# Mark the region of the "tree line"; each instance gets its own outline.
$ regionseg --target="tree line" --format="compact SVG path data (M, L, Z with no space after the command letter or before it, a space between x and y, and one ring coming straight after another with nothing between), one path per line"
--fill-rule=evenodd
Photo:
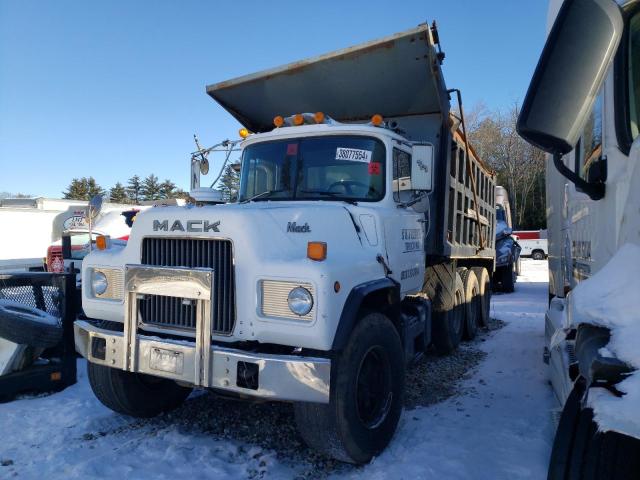
M160 182L156 175L152 174L142 179L137 175L132 176L124 186L120 181L108 190L101 187L92 176L88 177L74 178L63 193L63 198L67 199L82 200L88 200L97 195L105 197L111 202L115 203L134 204L138 204L143 201L150 201L163 199L180 198L188 198L188 193L177 187L175 183L168 179Z
M517 103L506 110L490 110L481 103L466 113L466 123L471 144L481 159L497 172L497 184L505 187L509 194L513 221L515 229L546 229L545 180L545 153L522 140L515 129L520 108Z
M143 201L150 201L175 198L188 199L189 193L176 186L176 184L167 178L161 183L156 175L151 174L143 179L136 175L130 178L124 186L120 181L108 190L101 187L93 177L74 178L63 193L63 198L77 200L88 200L97 195L105 197L112 203L133 204L138 204ZM222 193L224 201L236 201L239 185L239 162L226 166L217 184L217 189Z

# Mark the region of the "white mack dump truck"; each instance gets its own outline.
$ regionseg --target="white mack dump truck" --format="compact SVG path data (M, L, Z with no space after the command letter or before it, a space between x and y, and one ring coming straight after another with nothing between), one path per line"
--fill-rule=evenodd
M465 142L464 130L450 111L449 93L444 85L436 27L423 26L357 47L209 86L206 92L243 124L239 200L232 204L210 204L206 190L200 187L200 169L209 170L204 157L192 157L192 182L195 205L153 208L138 215L125 248L103 243L83 261L83 310L91 320L75 322L76 349L87 359L90 384L100 401L117 412L146 417L177 407L196 386L243 397L294 402L299 432L310 445L344 462L366 462L385 448L395 431L402 408L405 370L432 344L441 353L449 352L488 321L495 232L494 177Z
M518 123L518 131L526 139L549 153L547 168L547 200L549 252L550 302L545 321L546 339L545 356L553 389L562 407L549 466L549 479L627 480L640 478L640 303L637 273L640 268L640 54L640 1L583 0L550 1L550 20L555 19L525 100Z

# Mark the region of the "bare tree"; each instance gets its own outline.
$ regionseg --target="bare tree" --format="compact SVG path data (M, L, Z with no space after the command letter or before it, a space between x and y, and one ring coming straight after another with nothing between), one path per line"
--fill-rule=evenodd
M471 142L480 157L497 171L499 183L506 187L510 195L511 207L516 225L528 225L530 214L527 210L533 205L540 204L544 205L544 198L541 202L530 202L529 198L539 182L540 176L544 174L545 162L544 153L529 145L517 134L516 127L517 118L519 113L519 107L516 102L508 111L504 112L499 110L491 112L482 104L471 110L471 114L467 114L467 123Z

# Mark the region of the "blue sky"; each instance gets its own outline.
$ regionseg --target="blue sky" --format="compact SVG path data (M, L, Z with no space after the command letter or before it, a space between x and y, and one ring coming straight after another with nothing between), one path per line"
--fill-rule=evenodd
M58 198L73 177L94 176L105 189L136 174L143 176L153 173L188 188L189 153L194 150L192 134L197 132L203 145L210 145L226 138L237 138L238 123L205 94L205 85L395 33L434 19L438 22L441 42L446 55L444 71L448 88L460 87L467 110L482 101L490 108L505 108L523 97L544 42L547 0L459 0L387 1L261 2L167 1L69 1L0 0L0 191L21 192Z

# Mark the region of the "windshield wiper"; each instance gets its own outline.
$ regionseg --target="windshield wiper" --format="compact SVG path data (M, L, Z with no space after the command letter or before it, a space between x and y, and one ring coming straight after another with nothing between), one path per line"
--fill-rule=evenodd
M357 201L352 199L342 197L342 195L336 192L327 191L311 190L300 190L300 193L311 194L315 194L323 196L329 196L353 205L357 205Z
M241 201L238 203L247 203L254 200L265 197L272 195L270 194L281 193L287 191L289 191L285 189L278 189L274 190L269 190L255 195L247 199Z

